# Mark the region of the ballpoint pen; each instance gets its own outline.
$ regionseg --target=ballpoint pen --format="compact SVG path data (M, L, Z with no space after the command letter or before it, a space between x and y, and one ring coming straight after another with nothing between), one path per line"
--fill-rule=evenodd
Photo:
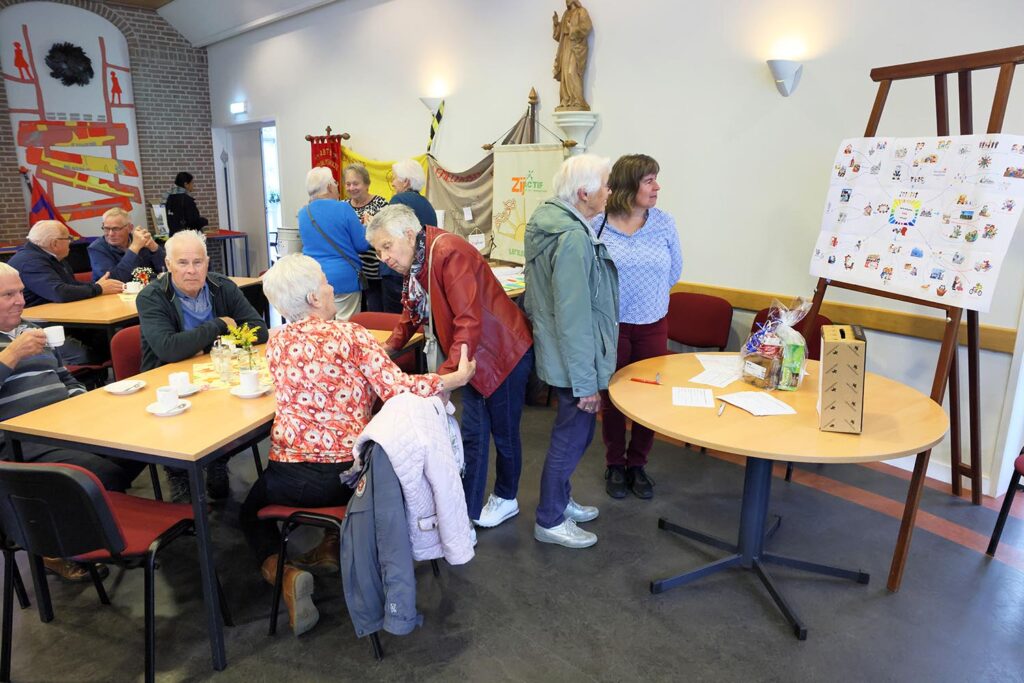
M657 372L653 380L643 378L635 377L629 379L636 382L657 385L661 385L661 376L660 372Z
M726 403L723 401L717 413L717 416L720 417L723 413L726 406Z

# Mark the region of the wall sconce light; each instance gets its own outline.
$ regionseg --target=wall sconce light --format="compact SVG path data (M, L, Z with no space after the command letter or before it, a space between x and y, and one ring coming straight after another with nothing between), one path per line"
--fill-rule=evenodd
M245 114L247 111L247 103L244 101L238 101L230 103L229 108L230 113L233 115Z
M799 62L792 60L773 59L766 61L769 67L774 81L779 92L782 96L787 97L795 90L801 78L803 65Z
M437 110L440 104L444 99L443 97L419 97L420 101L425 105L432 114L437 112Z

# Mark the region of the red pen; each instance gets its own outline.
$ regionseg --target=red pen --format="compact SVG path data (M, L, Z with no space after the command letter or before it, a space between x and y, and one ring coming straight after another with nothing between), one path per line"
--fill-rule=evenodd
M659 381L641 378L634 377L630 379L631 381L655 385L660 385Z

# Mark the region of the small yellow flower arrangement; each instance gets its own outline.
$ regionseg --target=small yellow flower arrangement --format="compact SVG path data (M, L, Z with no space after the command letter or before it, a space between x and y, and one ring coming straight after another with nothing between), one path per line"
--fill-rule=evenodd
M228 328L229 334L223 337L233 343L233 345L242 350L242 354L248 369L255 369L255 357L253 347L257 340L257 328L250 326L247 322L240 326L232 326Z

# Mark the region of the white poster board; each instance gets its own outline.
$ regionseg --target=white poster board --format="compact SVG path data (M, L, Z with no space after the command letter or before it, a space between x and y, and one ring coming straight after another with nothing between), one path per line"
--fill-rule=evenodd
M819 236L809 267L812 275L983 312L989 310L998 276L1024 205L1024 136L1003 134L913 138L861 138L842 141L833 168Z
M532 213L540 203L553 196L552 179L564 159L562 144L497 145L494 149L494 175L492 217L492 232L493 246L490 256L494 259L524 264L524 238L526 225Z

